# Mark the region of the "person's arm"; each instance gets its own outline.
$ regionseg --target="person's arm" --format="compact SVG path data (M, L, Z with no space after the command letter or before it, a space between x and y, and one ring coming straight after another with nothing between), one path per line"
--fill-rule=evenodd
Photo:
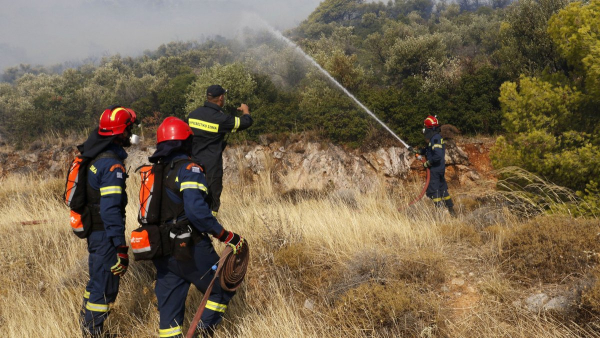
M122 212L121 205L122 198L125 193L125 183L126 175L125 170L122 164L115 160L103 159L104 164L102 167L102 175L100 183L100 215L103 222L107 237L109 238L115 247L124 246L128 245L125 239L125 216Z
M207 195L207 186L204 175L201 168L197 164L191 163L188 165L182 166L178 174L180 190L183 194L184 211L188 219L191 223L198 231L211 234L215 236L219 235L224 229L213 215L211 210L205 199Z
M226 118L221 124L220 122L219 131L222 132L228 132L235 133L235 132L249 128L252 124L253 120L250 114L249 107L245 104L241 104L237 109L238 111L242 111L242 115L240 117L229 115Z
M426 159L430 162L431 166L436 166L440 165L444 158L444 150L441 138L436 137L431 139L431 149L432 147L431 155L432 153L431 158Z

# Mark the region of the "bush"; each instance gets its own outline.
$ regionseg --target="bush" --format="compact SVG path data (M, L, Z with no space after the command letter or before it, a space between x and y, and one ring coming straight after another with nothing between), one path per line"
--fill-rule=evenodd
M398 281L387 283L380 283L372 282L364 283L348 291L337 300L330 314L332 325L342 326L348 329L360 331L389 328L399 329L402 335L416 336L426 328L436 322L438 318L438 308L435 299L419 294L415 288Z
M515 228L508 236L502 247L500 255L504 268L516 278L521 279L529 279L533 282L538 281L550 283L560 282L567 276L573 274L584 274L599 262L600 244L598 237L600 230L600 223L596 220L588 220L554 216L552 217L540 217L530 222Z

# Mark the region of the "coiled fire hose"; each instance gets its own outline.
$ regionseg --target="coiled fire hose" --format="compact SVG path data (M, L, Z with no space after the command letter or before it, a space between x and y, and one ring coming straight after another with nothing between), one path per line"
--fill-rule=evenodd
M226 246L224 250L221 252L221 256L217 265L217 269L211 282L205 292L202 300L191 323L185 338L193 338L198 324L200 320L214 284L217 279L219 279L221 287L227 291L235 291L241 285L246 273L249 260L249 249L248 242L244 240L244 243L237 254L233 255L233 250L230 246Z

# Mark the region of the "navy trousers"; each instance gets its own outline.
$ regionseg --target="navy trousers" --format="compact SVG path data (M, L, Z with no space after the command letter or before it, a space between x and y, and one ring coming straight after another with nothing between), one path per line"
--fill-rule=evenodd
M204 236L192 249L193 260L185 261L178 261L172 256L164 257L153 260L155 266L157 270L157 279L155 290L158 301L158 306L160 317L159 330L159 337L175 337L183 334L182 324L184 320L185 304L191 283L202 292L206 291L216 272L211 268L219 261L219 256L216 252L209 237ZM215 281L197 329L212 330L220 323L229 302L236 293L223 290L219 282Z
M448 192L448 187L447 183L445 179L445 170L440 170L430 169L430 180L429 185L426 191L426 195L431 199L437 207L441 207L445 206L450 209L454 206L453 202Z
M89 272L89 278L84 295L82 314L82 330L85 336L102 336L104 323L109 313L109 304L115 301L118 293L120 277L113 275L110 269L117 261L117 255L116 248L106 236L106 231L93 231L87 239L89 256L88 260Z

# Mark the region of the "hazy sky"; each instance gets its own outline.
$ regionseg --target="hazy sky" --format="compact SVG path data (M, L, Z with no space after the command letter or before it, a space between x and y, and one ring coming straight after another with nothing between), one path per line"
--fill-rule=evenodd
M49 65L88 58L116 54L136 56L146 49L153 50L162 44L172 41L188 41L216 35L231 37L241 28L240 22L249 23L247 13L254 12L277 29L283 30L298 26L323 0L138 0L0 0L0 73L7 67L23 63Z

